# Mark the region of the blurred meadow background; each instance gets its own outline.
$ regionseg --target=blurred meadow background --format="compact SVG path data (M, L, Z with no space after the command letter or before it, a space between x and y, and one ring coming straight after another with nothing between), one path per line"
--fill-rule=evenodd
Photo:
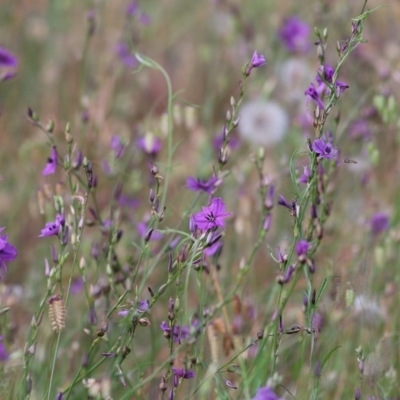
M288 1L258 0L36 1L0 0L0 221L2 244L9 243L19 252L10 263L1 244L0 319L0 399L353 399L400 399L400 328L399 299L400 269L399 100L400 92L400 3L392 0L363 19L363 42L344 60L338 78L349 86L338 98L322 129L338 153L334 160L315 151L316 122L322 112L305 93L315 79L321 60L335 68L356 26L351 19L360 15L365 1L323 0ZM195 226L203 207L211 206L221 198L228 214L212 229ZM308 187L320 194L317 217L307 208L303 216L299 193L307 193ZM308 179L305 167L318 161L320 178ZM250 66L255 52L265 56L266 64ZM301 238L311 243L304 252L295 245ZM307 227L309 235L299 236L298 220ZM384 5L377 0L370 0L367 9ZM303 219L294 215L298 205Z

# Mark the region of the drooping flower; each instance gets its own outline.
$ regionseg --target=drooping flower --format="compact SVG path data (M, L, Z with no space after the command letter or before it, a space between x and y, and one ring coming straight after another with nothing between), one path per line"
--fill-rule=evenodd
M202 207L202 211L192 215L192 220L193 224L198 228L196 229L205 230L212 229L225 226L225 218L233 214L225 211L225 205L221 198L213 198L210 205L206 207Z
M0 67L12 67L14 68L18 66L18 61L17 57L13 55L13 54L3 47L0 47Z
M329 143L328 141L324 141L323 139L317 139L313 142L312 147L312 149L317 156L318 157L322 159L323 158L330 160L336 159L338 153L336 148Z
M265 386L258 389L258 390L255 397L251 400L280 400L280 399L276 394L269 386Z
M240 112L240 122L238 127L240 136L247 141L253 144L261 146L270 147L281 141L287 132L289 124L289 119L285 110L276 102L259 100L255 100L244 104Z
M3 274L7 271L6 262L10 262L14 260L16 258L17 254L17 249L12 245L8 242L8 235L0 235L0 279L1 281ZM0 227L0 232L1 232L5 229L3 226L1 229Z
M137 144L140 149L147 154L153 156L153 157L157 155L160 151L161 149L161 140L160 138L155 136L151 133L147 133L147 134L141 137L137 140Z
M278 37L281 41L288 51L296 53L303 53L310 49L310 44L309 40L310 30L310 26L306 23L297 17L293 16L284 20L282 25L278 31Z
M372 230L373 235L378 235L383 232L387 230L389 228L390 224L389 216L385 213L381 212L377 212L371 217L370 222L371 232Z
M41 231L41 235L40 233L39 237L45 237L54 236L58 235L60 226L63 226L65 223L65 219L63 215L59 214L57 214L56 219L53 221L46 223L44 228Z
M192 177L188 177L186 183L186 187L191 190L193 191L197 191L204 192L208 194L212 194L214 191L216 187L216 182L218 181L217 177L213 176L211 176L208 180L204 179L196 178Z
M44 176L52 174L54 174L56 170L57 166L58 158L58 154L55 146L53 146L51 150L51 152L50 156L47 161L47 163L45 167L42 171L42 175Z

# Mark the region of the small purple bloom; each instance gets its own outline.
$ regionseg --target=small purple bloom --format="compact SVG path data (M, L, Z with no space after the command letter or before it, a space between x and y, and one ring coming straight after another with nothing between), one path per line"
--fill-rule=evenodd
M307 96L309 96L310 99L314 100L318 107L322 109L326 108L325 107L320 97L320 95L316 89L314 83L311 83L309 87L305 92L306 97Z
M160 152L161 148L161 139L151 134L145 134L147 135L141 137L137 140L137 144L140 149L147 154L152 155L150 156L155 156Z
M299 183L302 183L307 184L309 179L311 175L311 173L308 167L309 166L304 166L303 169L303 174L299 179Z
M204 249L203 253L207 256L211 257L217 254L222 248L222 243L220 240L216 240Z
M125 146L118 135L114 135L112 138L111 143L111 147L114 152L114 154L117 159L121 158L124 152Z
M288 202L284 196L280 195L278 197L278 205L284 206L285 207L289 209L290 210L292 210L292 204Z
M6 262L10 262L14 260L16 258L17 254L17 249L12 245L8 242L8 235L0 235L0 281L2 278L3 274L7 271ZM0 228L0 232L1 232L6 228L2 227L4 228Z
M129 310L124 309L122 310L117 313L119 315L117 316L125 317L129 314Z
M298 18L294 16L285 19L281 27L278 31L278 36L288 51L296 53L306 52L310 47L309 39L310 31L310 26Z
M262 54L258 55L257 51L254 51L251 62L251 67L253 68L257 68L265 65L266 63L265 57Z
M180 378L186 379L190 379L194 377L195 376L195 372L192 370L187 370L180 368L174 368L173 366L172 370L174 374L175 375Z
M254 68L258 68L265 65L266 63L265 57L262 54L258 55L257 51L254 51L250 65L247 68L245 74L247 76L249 76L252 69Z
M192 215L192 220L193 224L200 230L206 230L225 226L225 218L233 214L225 211L225 205L221 198L213 198L211 204L207 207L202 207L202 211Z
M330 159L328 160L336 159L337 155L337 149L334 147L328 142L326 142L322 139L317 139L313 142L312 147L312 149L318 157L322 159L323 158Z
M0 336L0 362L3 361L3 362L8 360L9 356L9 355L4 344L3 342L2 344L3 336Z
M42 175L44 176L52 174L54 174L56 170L58 158L58 154L56 150L56 149L55 145L51 150L51 154L47 161L47 163L45 167L42 171Z
M4 47L0 47L0 67L14 67L14 68L18 66L18 61L17 57L12 54L6 49Z
M59 214L57 214L55 221L50 222L46 223L44 228L41 231L41 235L40 233L39 237L46 237L58 235L59 229L61 225L62 227L65 223L65 220L63 215Z
M390 221L388 215L382 212L378 212L374 214L370 220L371 232L372 230L373 235L378 235L388 229L390 225Z
M161 232L153 230L150 235L149 232L151 228L149 228L147 223L143 222L139 222L136 226L140 236L143 238L145 238L149 235L150 236L148 240L156 241L160 240L163 236Z
M216 188L216 184L218 180L215 176L211 176L208 180L191 177L187 177L186 187L191 190L193 191L197 191L204 192L208 194L212 194Z
M181 340L185 340L189 335L189 328L185 326L180 327L179 325L174 325L172 330L171 328L167 322L163 321L160 327L163 331L168 337L172 337L171 336L172 333L173 340L176 344L181 342Z
M149 308L149 301L147 300L140 300L138 306L138 311L142 312L146 312Z
M264 387L260 388L259 388L257 392L255 397L251 400L279 400L279 398L271 388L267 386Z
M302 239L297 242L295 247L297 255L300 257L301 256L306 256L311 246L310 245L306 240Z
M130 50L127 44L122 42L121 42L117 44L116 49L116 53L118 56L120 60L125 66L129 68L133 68L137 66L138 62L135 56Z
M241 143L239 138L237 134L234 131L229 134L228 145L232 150L238 149ZM225 130L225 126L224 126L221 132L214 138L213 143L213 147L218 151L221 149L225 139L224 130Z

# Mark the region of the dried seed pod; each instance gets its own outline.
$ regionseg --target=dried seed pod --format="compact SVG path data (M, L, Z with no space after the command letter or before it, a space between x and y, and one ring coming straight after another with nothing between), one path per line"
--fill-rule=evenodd
M48 300L49 304L49 316L52 328L55 331L61 331L65 326L66 311L64 301L60 295L55 295Z

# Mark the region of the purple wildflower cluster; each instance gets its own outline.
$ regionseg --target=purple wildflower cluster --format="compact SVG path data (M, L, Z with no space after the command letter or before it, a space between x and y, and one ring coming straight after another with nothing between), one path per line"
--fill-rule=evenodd
M344 92L350 86L346 83L335 79L335 71L330 65L326 64L323 66L319 67L317 75L315 79L315 83L311 83L309 87L305 92L309 99L314 101L319 108L323 110L325 107L324 100L325 96L329 96L332 90L336 93L340 94Z

